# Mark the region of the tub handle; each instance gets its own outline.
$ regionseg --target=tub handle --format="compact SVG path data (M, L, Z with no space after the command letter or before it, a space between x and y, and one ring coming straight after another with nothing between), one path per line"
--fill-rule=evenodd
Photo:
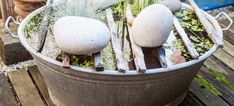
M224 12L221 12L214 18L217 19L222 15L223 15L228 19L230 23L229 24L226 28L223 28L221 29L225 31L230 29L233 23L233 21L228 14Z
M19 25L20 23L17 16L17 20L16 20L11 16L9 16L6 21L5 24L6 31L11 35L9 36L15 37L13 38L18 38L18 36L13 34L12 30L9 28L9 24L11 21L11 20L15 23L13 24Z

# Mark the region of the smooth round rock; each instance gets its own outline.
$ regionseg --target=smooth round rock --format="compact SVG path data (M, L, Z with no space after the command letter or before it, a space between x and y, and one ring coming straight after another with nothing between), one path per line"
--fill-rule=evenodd
M156 47L160 46L164 43L165 43L170 33L173 28L173 15L169 8L166 7L166 6L159 4L154 4L147 7L139 13L139 14L135 19L132 26L132 33L134 41L136 44L142 47Z
M97 8L104 9L112 5L116 4L121 1L124 1L122 0L90 0L92 1L92 5L96 7Z
M182 7L182 2L181 4L180 0L163 0L158 3L164 5L170 9L173 13L179 11Z
M69 16L61 18L55 22L54 29L54 33L55 41L59 48L63 51L70 54L83 55L89 54L92 53L96 53L100 51L108 45L110 41L110 32L106 25L100 21L89 18L80 17L72 16Z

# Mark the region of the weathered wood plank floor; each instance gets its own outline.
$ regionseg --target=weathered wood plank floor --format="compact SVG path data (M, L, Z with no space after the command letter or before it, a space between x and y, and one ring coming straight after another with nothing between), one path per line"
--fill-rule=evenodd
M193 81L190 87L189 86L189 91L183 102L179 106L234 106L234 47L234 25L229 31L224 31L225 47L217 51L217 53L206 61L197 76ZM27 69L22 69L15 71L4 73L0 73L0 106L21 106L19 105L26 106L52 106L54 105L49 96L45 83L38 70L36 66L34 66ZM224 24L226 23L222 22Z

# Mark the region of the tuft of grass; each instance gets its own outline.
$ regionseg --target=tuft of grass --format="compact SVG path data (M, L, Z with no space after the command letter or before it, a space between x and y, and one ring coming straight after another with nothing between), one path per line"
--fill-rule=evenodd
M98 8L91 4L92 1L88 0L66 0L68 1L64 0L66 1L60 3L60 4L54 6L52 16L50 16L54 18L51 18L55 20L55 21L60 18L66 16L77 16L91 18L99 20L105 20L104 18L105 16L103 11L96 9Z
M205 88L209 89L211 92L218 96L222 96L222 94L210 83L206 80L200 75L197 75L196 78L199 82L201 84L204 86L205 86Z
M126 8L127 4L131 4L132 6L132 11L134 16L136 16L146 7L153 4L158 2L158 0L145 0L142 2L139 0L123 0L125 1L119 0L118 4L117 5L116 7L115 5L114 12L119 15L124 15L125 17L126 13Z

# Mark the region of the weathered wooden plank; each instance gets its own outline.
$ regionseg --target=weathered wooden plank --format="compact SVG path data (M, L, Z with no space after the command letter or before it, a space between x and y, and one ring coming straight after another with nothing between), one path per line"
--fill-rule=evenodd
M17 104L12 91L9 85L7 78L4 73L0 73L0 106L17 106L20 104L17 105Z
M16 93L18 96L22 105L23 106L44 106L44 104L38 92L29 75L26 69L19 69L21 70L9 72L8 75L11 82L16 92Z
M181 25L179 21L175 16L174 18L174 25L178 33L178 34L184 43L184 44L186 47L189 53L192 57L192 58L197 59L199 56L199 54L195 48L195 47L191 41L188 37L188 36L185 31Z
M230 44L234 45L234 41L233 43L234 39L234 25L232 25L228 31L223 31L224 35L223 33L224 37L224 39L228 41ZM221 27L227 27L229 23L229 21L225 19L221 19L223 20L219 20L219 23ZM232 17L232 20L234 20L234 17Z
M53 10L52 6L54 2L54 0L47 0L45 9L44 16L42 20L41 24L39 28L39 34L38 32L39 36L39 42L37 50L38 52L42 52L46 39L48 30L49 29L50 21L50 16Z
M40 91L46 102L48 106L54 106L54 105L50 98L46 84L37 67L38 66L31 66L33 67L29 67L28 70L32 77L36 83Z
M100 52L99 53L95 53L93 54L95 65L95 70L98 71L104 71L104 68L102 56Z
M130 41L132 50L132 53L133 55L136 68L139 72L144 73L146 70L146 66L144 58L144 54L143 53L142 48L135 44L133 39L132 36L131 26L128 24L128 27ZM129 23L129 21L133 20L133 18L134 18L132 14L131 7L130 5L127 5L126 14L128 23Z
M123 53L121 47L121 41L118 37L116 25L113 18L113 13L111 8L107 8L109 9L106 9L106 15L108 22L108 27L110 28L111 34L111 41L115 55L115 57L117 61L117 65L118 71L123 72L127 71L128 69L129 71L129 68L127 60L126 61L123 57Z
M190 91L198 98L199 98L200 101L203 101L201 102L208 106L231 106L228 104L223 100L219 97L214 94L210 91L208 89L202 88L201 87L198 81L197 80L193 80L189 88Z
M199 73L201 75L210 83L219 91L222 95L221 95L223 99L226 99L224 100L228 101L228 103L234 106L234 91L228 87L213 75L212 76L212 72L211 74L206 67L202 67Z
M200 9L194 1L195 0L188 0L191 6L194 10L197 16L204 27L207 33L208 33L208 37L212 39L217 46L222 47L223 47L223 43L222 39L220 39L218 34L214 27L212 26L215 26L211 23L210 22L204 15L201 11Z
M204 64L206 67L209 67L215 70L216 71L224 74L230 82L234 83L234 74L233 70L232 70L220 61L216 59L216 58L212 56L211 58L210 56L209 60L208 58Z
M185 98L179 105L180 106L206 106L200 102L191 92L188 92Z
M232 56L234 56L234 46L230 43L228 41L224 40L224 48L221 48ZM234 33L233 32L233 34L234 34Z
M221 49L219 49L214 55L214 56L229 67L233 70L234 70L234 60L233 62L234 58L234 57L228 54L228 53Z
M223 35L225 40L229 42L230 44L234 45L234 41L233 43L234 39L234 33L233 33L229 31L223 31Z

